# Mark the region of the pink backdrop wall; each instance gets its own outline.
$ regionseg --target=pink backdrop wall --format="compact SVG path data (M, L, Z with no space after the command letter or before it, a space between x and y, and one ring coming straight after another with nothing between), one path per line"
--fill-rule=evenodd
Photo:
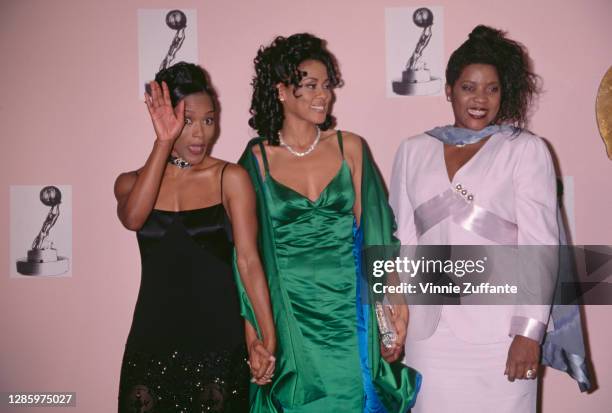
M508 30L512 37L526 44L546 87L531 127L553 145L564 175L575 177L575 242L585 244L612 244L612 193L609 189L612 162L607 159L595 122L595 98L599 82L612 61L612 3L608 0L530 0L348 1L188 1L174 2L157 0L90 2L71 0L5 0L0 3L0 91L0 130L1 136L0 215L4 233L0 242L0 391L77 391L78 411L109 412L114 410L122 352L138 290L140 268L135 235L122 228L116 217L112 186L117 173L141 166L153 142L153 132L143 103L137 99L138 75L137 8L197 8L200 63L208 69L219 92L223 109L221 137L214 154L235 161L252 133L247 124L253 57L260 44L269 42L275 35L307 30L327 39L341 66L346 86L338 91L335 112L341 128L351 130L367 138L384 176L388 180L394 152L402 139L451 120L451 109L443 97L385 99L385 52L384 7L438 5L445 7L445 60L476 24L483 23ZM58 279L8 279L9 185L51 183L73 185L73 277ZM585 312L591 352L600 389L591 395L580 394L574 382L564 375L548 369L543 382L543 412L610 412L612 376L610 307L586 307Z

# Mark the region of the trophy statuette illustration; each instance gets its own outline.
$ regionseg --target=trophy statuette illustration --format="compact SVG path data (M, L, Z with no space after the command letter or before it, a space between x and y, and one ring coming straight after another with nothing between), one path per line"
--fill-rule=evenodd
M45 205L51 208L44 222L40 231L34 240L30 249L27 253L27 257L17 261L17 272L23 275L36 275L51 276L65 274L69 268L69 259L58 255L53 243L48 240L49 233L59 218L60 212L59 206L62 198L61 191L56 186L45 186L40 192L40 201Z
M422 58L423 52L431 40L434 15L430 9L424 7L416 10L413 14L413 21L415 25L423 29L414 51L406 65L405 69L402 73L402 80L392 81L392 86L393 92L399 95L430 95L438 93L441 87L441 80L431 76L430 71Z
M171 30L175 30L176 32L168 51L161 64L160 65L159 70L163 70L172 65L178 51L181 47L185 39L185 29L187 25L187 18L184 12L180 10L170 10L166 16L166 24Z
M176 32L170 44L169 48L160 65L158 70L160 71L166 69L171 66L176 58L176 55L182 46L186 37L185 30L187 26L187 16L183 11L176 9L168 12L165 17L165 22L168 28ZM144 87L147 94L151 94L150 86L147 81L144 86Z

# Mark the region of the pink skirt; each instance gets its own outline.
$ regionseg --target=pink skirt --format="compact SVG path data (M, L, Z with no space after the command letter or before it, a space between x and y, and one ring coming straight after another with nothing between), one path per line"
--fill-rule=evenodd
M504 374L508 350L512 340L509 336L507 341L489 344L473 344L458 339L453 333L444 319L443 311L436 331L429 339L407 342L404 363L415 368L423 374L423 380L421 390L412 413L477 413L481 412L494 413L535 413L537 398L537 380L516 380L510 383Z

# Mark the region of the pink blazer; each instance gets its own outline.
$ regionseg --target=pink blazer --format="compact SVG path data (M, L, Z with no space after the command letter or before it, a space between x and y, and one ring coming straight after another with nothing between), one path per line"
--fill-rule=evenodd
M519 245L557 245L559 238L555 172L548 149L541 139L527 132L516 135L499 133L492 136L474 156L457 172L452 181L449 180L444 160L443 143L429 135L423 134L404 140L396 153L390 188L390 202L398 223L397 236L403 245L497 245L499 241L483 237L450 217L424 229L418 215L415 223L415 210L424 203L439 195L453 191L472 204L494 214L515 228L516 239L512 241ZM541 342L548 325L550 305L427 306L411 305L408 340L421 340L433 335L443 310L454 334L465 341L475 343L489 343L507 340L509 335L521 334ZM556 267L542 269L539 275L545 282L555 285Z

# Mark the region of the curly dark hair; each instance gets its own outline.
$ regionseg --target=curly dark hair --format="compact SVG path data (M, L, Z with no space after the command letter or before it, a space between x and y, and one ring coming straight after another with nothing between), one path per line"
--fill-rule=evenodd
M467 41L452 53L446 69L446 83L452 87L461 74L464 68L471 64L489 64L495 67L501 84L501 102L495 123L507 123L522 128L527 124L529 107L540 90L540 78L532 70L532 64L524 46L517 42L505 37L505 32L483 25L479 25L472 30Z
M330 88L343 86L336 59L326 48L325 41L309 33L301 33L292 35L287 38L278 35L268 47L261 47L254 60L255 74L252 81L253 91L250 110L251 117L248 122L251 127L257 131L259 135L268 139L270 145L279 145L279 131L282 127L284 119L283 108L279 100L277 84L282 83L287 86L292 85L298 88L305 73L298 70L298 65L307 60L317 60L326 66ZM325 121L318 126L323 130L328 130L336 120L328 114Z
M172 106L175 107L179 101L189 95L197 93L205 93L209 95L213 103L213 106L216 110L218 106L217 98L217 94L210 82L208 74L201 66L191 63L179 62L171 66L158 72L155 77L155 81L161 85L161 81L165 81L169 90Z

